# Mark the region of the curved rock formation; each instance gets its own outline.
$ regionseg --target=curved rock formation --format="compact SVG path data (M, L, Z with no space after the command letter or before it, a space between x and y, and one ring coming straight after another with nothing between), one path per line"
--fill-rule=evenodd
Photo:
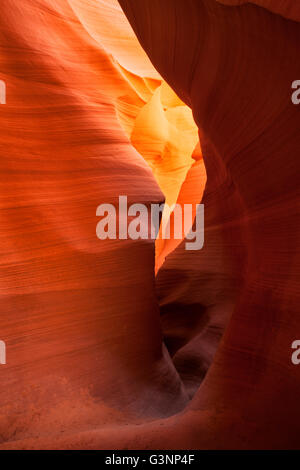
M297 255L298 163L300 111L291 101L291 83L299 77L300 24L283 17L298 18L291 2L262 1L271 11L256 5L210 0L119 0L121 5L150 61L139 47L115 0L24 0L19 8L10 0L1 8L0 33L2 50L0 78L7 82L7 105L1 107L1 175L2 258L0 276L2 319L0 339L7 342L8 364L0 367L1 414L0 433L3 448L166 448L299 448L299 414L300 370L291 363L291 345L299 332L299 259ZM191 107L200 134L201 148L191 143L183 160L189 164L169 193L178 202L200 200L207 172L207 183L203 199L205 206L205 248L192 253L171 242L160 248L156 286L154 276L154 241L100 241L95 237L96 209L101 202L114 202L119 194L128 194L130 201L149 203L165 199L156 181L167 191L169 166L185 147L178 144L185 131L195 140L190 113L183 103ZM154 140L159 155L176 140L166 168L155 178L141 155L151 164L151 145ZM168 131L147 138L158 115ZM162 97L162 89L168 90L166 102ZM178 94L175 98L165 82Z
M300 21L300 7L299 3L292 0L217 0L221 3L228 5L234 6L252 3L263 7L274 13L280 14L285 17L296 21Z
M299 328L297 313L299 298L296 216L297 208L300 136L298 131L300 122L299 109L291 103L291 84L300 74L298 55L300 40L300 24L282 18L256 6L250 5L229 8L207 0L170 1L146 0L139 5L131 0L119 0L150 59L161 74L192 108L198 126L207 174L207 184L203 201L206 208L206 243L204 249L192 256L183 250L183 246L169 257L159 275L158 283L167 338L175 355L175 361L183 370L188 383L194 373L195 355L209 362L211 351L208 347L231 315L225 336L206 379L197 393L181 425L189 423L196 435L193 445L213 447L293 447L298 446L299 419L297 401L300 388L300 372L290 361L290 348ZM182 320L182 313L191 320L185 332L186 319ZM187 433L180 443L188 444ZM162 26L168 17L168 29ZM172 315L178 323L174 329ZM175 287L173 292L171 274Z
M0 434L2 441L68 429L81 425L80 429L93 423L107 421L116 408L117 422L129 419L128 415L152 417L171 414L181 409L187 403L187 396L172 362L161 340L159 310L154 288L154 241L109 240L101 241L96 238L96 210L99 204L117 202L119 194L127 194L129 202L162 202L164 197L143 158L135 151L122 130L115 111L117 97L124 96L136 101L136 93L120 73L119 67L90 35L66 2L48 0L38 3L26 0L18 10L12 1L6 2L1 14L1 78L7 83L7 104L1 107L1 249L0 285L1 289L1 338L7 345L7 364L0 368L1 411ZM91 410L83 415L82 408Z

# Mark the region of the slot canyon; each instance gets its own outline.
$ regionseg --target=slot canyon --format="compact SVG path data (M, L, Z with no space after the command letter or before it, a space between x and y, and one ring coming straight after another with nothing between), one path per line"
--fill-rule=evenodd
M0 364L0 449L298 449L300 444L300 368L291 361L293 341L300 339L299 294L299 189L300 107L292 103L292 83L300 79L300 5L294 0L69 0L5 0L0 13L0 79L6 85L6 98L0 106L0 223L1 257L0 269L1 311L0 340L5 347L6 361ZM120 195L127 195L128 204L204 204L204 247L200 250L185 250L185 239L97 239L98 204L117 204Z

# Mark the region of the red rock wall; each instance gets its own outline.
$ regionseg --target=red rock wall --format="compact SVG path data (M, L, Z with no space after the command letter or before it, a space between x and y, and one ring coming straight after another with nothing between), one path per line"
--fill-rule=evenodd
M18 7L10 0L1 9L0 31L1 45L0 73L7 85L7 104L0 107L1 182L1 256L0 275L1 297L1 338L7 345L7 365L0 367L0 435L3 442L33 434L39 436L75 426L87 426L94 422L107 422L116 413L118 422L131 413L135 416L159 416L179 411L188 399L173 364L162 344L159 319L159 309L154 290L154 241L99 241L96 236L96 209L100 203L117 203L119 194L127 194L129 202L162 202L164 198L149 168L129 142L116 116L115 101L121 95L136 97L111 57L88 33L67 2L48 0L38 3L26 0ZM83 414L83 407L90 410Z
M299 2L292 0L216 0L221 3L232 6L247 4L255 4L263 7L267 9L272 12L279 14L285 17L296 21L300 21L300 6Z
M212 1L146 0L139 5L131 0L119 0L142 44L156 68L182 98L191 105L200 131L200 137L207 174L207 184L203 201L206 208L205 248L192 255L181 248L169 257L158 276L158 285L167 340L175 352L175 362L189 383L195 369L195 355L202 364L209 363L210 346L230 316L222 344L204 382L196 394L182 422L194 429L193 445L213 447L273 447L298 447L300 370L290 363L290 347L298 331L299 273L297 209L300 137L299 130L300 118L299 109L291 103L291 84L300 74L299 58L300 30L298 23L284 19L256 6L225 7ZM195 309L205 320L198 319L198 331L195 327ZM187 430L177 441L188 444ZM173 328L172 314L181 327ZM184 329L190 314L190 331ZM201 320L210 327L204 329Z
M291 9L279 10L279 2L269 2L272 12L255 5L225 6L214 0L120 0L121 5L157 73L132 39L120 15L116 21L122 31L123 47L114 38L98 5L110 11L111 2L86 0L43 0L39 2L24 0L20 6L9 0L1 7L0 32L0 78L7 82L7 104L0 107L1 193L1 339L7 341L7 366L0 366L0 426L1 448L77 448L92 449L295 448L299 447L299 414L300 370L291 363L291 344L299 335L299 273L297 209L300 133L299 109L291 104L291 82L300 78L299 54L300 28ZM166 81L193 111L199 131L207 178L205 193L205 246L200 252L187 252L183 244L170 254L154 280L154 242L112 241L99 243L95 235L97 206L102 202L115 202L119 194L127 194L131 202L161 202L164 197L148 166L126 137L117 115L116 100L125 96L135 104L137 97L130 80L125 80L117 61L131 73ZM190 173L179 197L192 197L202 192L203 180Z

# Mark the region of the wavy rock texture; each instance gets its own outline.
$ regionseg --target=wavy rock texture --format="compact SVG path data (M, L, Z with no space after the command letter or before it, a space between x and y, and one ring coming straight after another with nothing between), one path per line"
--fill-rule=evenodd
M299 329L298 302L299 258L296 254L298 230L295 224L297 208L300 139L299 130L300 118L299 109L291 104L291 84L300 74L298 55L300 40L300 24L282 18L256 6L250 5L228 8L209 0L170 1L146 0L139 6L131 0L120 0L121 4L149 57L157 69L179 95L191 106L200 131L201 144L207 172L207 184L203 200L206 208L206 243L204 249L192 256L181 247L168 258L158 276L158 287L167 337L177 368L184 372L187 384L191 382L196 355L209 358L210 347L221 328L230 318L221 346L204 382L196 394L188 412L176 422L178 426L187 429L178 436L174 419L172 429L182 446L191 445L212 447L298 447L299 409L297 402L300 386L300 373L290 362L290 346ZM164 28L165 18L168 18L168 29ZM201 327L205 321L207 326L201 333ZM172 317L178 322L176 329ZM163 444L170 445L171 438Z
M168 205L188 203L197 203L201 201L206 180L206 175L200 147L199 146L198 130L192 115L191 109L184 104L160 76L141 47L117 0L68 0L71 6L84 27L97 42L102 47L112 56L122 76L131 87L131 93L118 96L115 105L119 119L124 130L133 145L148 163L157 182L165 197L165 201ZM179 245L180 240L163 240L160 233L156 245L156 272L164 262L165 257ZM197 176L198 184L189 184Z
M119 0L150 61L139 48L115 1L69 0L24 1L19 8L10 0L3 7L0 32L2 50L0 76L8 84L8 104L1 107L1 235L3 251L0 275L2 317L1 334L8 346L8 364L0 368L2 448L294 448L299 446L299 411L300 373L291 362L291 346L300 326L297 314L299 265L296 222L298 188L299 110L291 104L291 82L299 77L300 25L255 5L225 6L213 0ZM129 200L149 203L164 200L158 182L167 196L180 202L201 199L205 177L202 152L208 177L203 201L205 205L205 247L199 252L184 251L184 245L161 247L155 288L154 269L154 242L100 242L95 238L96 208L101 202L115 201L120 193L129 195ZM183 102L190 106L199 129L202 150L194 140L183 159L187 167L168 193L168 172L179 151L181 138L195 139L190 114ZM165 168L152 164L152 173L141 155L151 164L153 140L159 149L171 148ZM165 135L149 134L156 119L164 123ZM226 331L214 359L215 352L225 327ZM166 81L178 95L181 101L167 88ZM182 414L165 417L182 409ZM111 27L112 16L117 29Z
M96 209L100 203L117 202L119 194L127 194L129 202L162 202L164 198L149 168L127 139L117 117L117 103L121 96L140 105L136 92L120 72L120 66L87 31L89 25L79 20L82 6L95 7L95 2L69 2L53 1L34 2L26 0L19 9L9 0L1 14L1 78L7 82L7 105L1 107L1 260L0 276L1 294L1 338L7 345L7 365L1 367L1 405L0 437L3 441L63 430L93 426L98 423L127 421L129 416L153 417L171 414L181 409L187 403L187 395L161 338L159 310L154 287L154 241L99 241L96 237ZM157 81L159 77L135 38L137 67ZM119 58L124 65L132 64L132 55ZM131 29L119 6L122 21Z
M2 250L0 278L2 315L1 338L7 345L7 365L1 368L0 438L2 442L91 428L98 424L126 423L130 420L167 416L181 410L188 402L188 395L163 342L154 279L155 241L99 241L96 237L96 209L100 203L117 203L119 195L128 195L128 202L160 203L165 200L169 203L200 202L205 184L205 171L198 139L198 131L190 110L164 82L141 47L117 1L65 1L45 0L39 3L28 0L17 10L11 1L6 3L1 20L1 78L7 83L7 105L1 107L1 190ZM167 254L179 244L179 240L157 241L157 270Z
M296 21L300 21L300 6L299 2L292 0L217 0L221 3L232 6L248 4L252 3L266 8L272 12L279 14L285 17Z

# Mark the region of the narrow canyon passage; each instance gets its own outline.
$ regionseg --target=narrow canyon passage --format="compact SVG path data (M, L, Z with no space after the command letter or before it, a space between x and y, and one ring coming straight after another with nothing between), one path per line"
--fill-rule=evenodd
M1 178L0 183L1 252L0 275L1 301L1 338L7 345L7 364L0 367L0 448L152 449L295 448L299 445L299 410L300 374L290 361L291 345L300 329L298 310L299 288L298 226L300 123L299 109L291 103L291 83L300 77L300 9L290 2L219 0L22 0L22 6L6 0L0 19L0 79L6 82L8 103L0 107ZM116 204L120 195L127 195L129 203L203 203L205 208L205 244L200 251L185 250L185 240L100 240L96 236L96 210L100 203Z
M191 106L198 126L207 175L207 184L203 200L206 210L205 229L206 245L193 259L180 248L168 258L158 278L168 328L168 312L193 303L194 298L214 319L209 337L200 343L200 349L210 342L227 315L232 315L223 340L206 380L197 393L190 408L196 420L202 421L207 432L198 432L195 442L213 447L212 441L218 438L221 446L297 445L299 409L297 403L300 384L300 376L289 360L290 345L299 326L298 301L299 258L297 253L298 227L297 220L299 190L299 111L291 102L291 85L300 73L299 57L300 35L299 24L251 4L233 8L223 6L213 1L146 1L139 5L130 0L119 0L142 45L157 69L183 100ZM186 359L191 357L189 345L174 357L180 367L186 368ZM165 295L165 286L171 285L167 277L171 273L178 284L174 294ZM274 10L297 20L297 7L285 8ZM226 432L228 428L235 430L233 435ZM265 2L267 7L277 2ZM188 423L188 413L182 422ZM168 17L168 28L164 27Z
M0 370L0 444L14 445L27 439L39 439L100 427L147 421L176 414L186 407L190 397L163 341L159 308L155 286L155 240L100 240L96 238L97 208L100 203L116 204L119 195L126 195L129 203L153 204L167 201L200 202L205 184L205 170L198 142L198 131L190 110L163 81L140 46L118 2L62 2L47 0L40 4L27 0L20 10L15 10L12 2L7 2L1 18L1 70L7 86L7 104L1 108L1 205L2 247L0 272L1 290L1 334L7 350L7 362ZM171 241L157 246L160 266L166 253L174 249ZM110 33L117 23L115 41L111 41ZM127 39L120 47L117 40L123 33ZM173 175L168 183L168 164ZM199 182L194 189L190 184L199 178ZM18 28L22 17L23 28Z

